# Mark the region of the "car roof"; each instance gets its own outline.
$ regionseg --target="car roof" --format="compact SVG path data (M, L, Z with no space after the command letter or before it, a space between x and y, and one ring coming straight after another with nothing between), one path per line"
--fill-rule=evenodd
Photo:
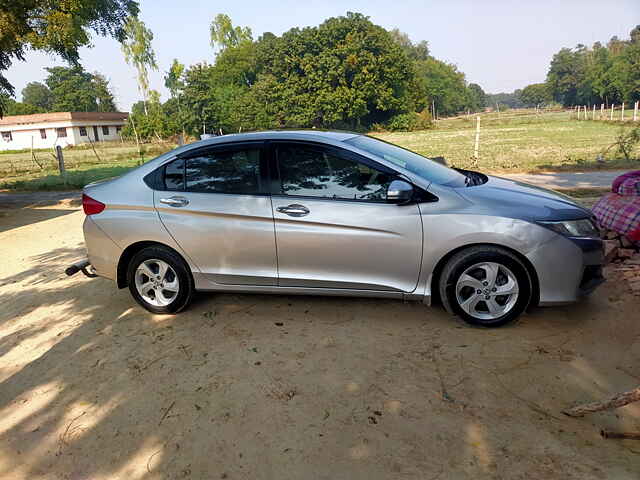
M232 134L228 134L217 136L194 142L187 146L191 148L196 148L209 145L222 144L231 142L251 140L305 140L325 142L340 142L359 135L359 133L344 131L329 131L323 130L310 129L306 130L280 130L260 131Z

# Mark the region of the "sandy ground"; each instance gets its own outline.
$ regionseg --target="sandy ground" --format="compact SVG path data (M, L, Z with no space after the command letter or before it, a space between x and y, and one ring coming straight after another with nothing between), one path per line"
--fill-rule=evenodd
M200 296L189 310L175 317L152 315L135 305L127 290L119 291L109 280L64 276L63 267L82 256L81 214L71 202L58 204L58 198L35 207L0 209L0 478L7 479L297 479L636 479L640 477L640 442L601 439L599 429L640 430L640 404L579 419L562 416L562 408L640 384L640 302L614 277L589 300L570 307L534 310L513 327L491 330L468 328L438 309L389 300L243 295Z

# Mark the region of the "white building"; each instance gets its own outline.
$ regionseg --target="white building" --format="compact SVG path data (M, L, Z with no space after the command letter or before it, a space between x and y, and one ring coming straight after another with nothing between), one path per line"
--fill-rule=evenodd
M56 112L40 114L7 116L0 119L0 150L12 150L36 148L52 148L58 145L63 147L90 142L116 140L120 140L120 132L128 117L128 113L114 112Z

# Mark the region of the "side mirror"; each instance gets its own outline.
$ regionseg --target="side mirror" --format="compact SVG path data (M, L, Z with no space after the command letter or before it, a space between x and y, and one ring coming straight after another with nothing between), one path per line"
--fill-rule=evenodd
M403 180L393 180L389 186L387 190L387 194L386 198L388 202L393 203L402 204L411 201L413 194L414 189L410 184Z

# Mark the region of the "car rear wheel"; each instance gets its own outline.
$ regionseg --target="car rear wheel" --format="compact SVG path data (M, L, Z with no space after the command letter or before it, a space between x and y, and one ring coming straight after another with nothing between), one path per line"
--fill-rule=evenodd
M470 324L488 327L502 326L518 318L530 304L532 297L532 282L526 268L520 260L510 252L499 247L479 246L464 250L454 255L447 263L440 278L440 296L446 309L451 313L458 316Z
M159 246L145 248L133 256L127 271L127 278L130 291L135 300L146 309L154 313L176 313L185 308L191 300L194 290L193 281L188 267L181 257L167 248Z

